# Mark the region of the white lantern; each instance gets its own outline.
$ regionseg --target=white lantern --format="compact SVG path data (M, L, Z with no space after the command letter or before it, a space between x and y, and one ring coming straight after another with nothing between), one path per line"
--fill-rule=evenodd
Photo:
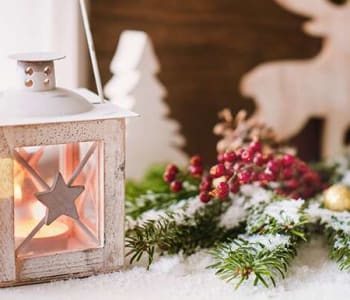
M137 115L107 102L101 102L97 95L85 89L71 90L56 88L54 61L64 57L51 53L28 53L11 56L18 61L18 88L0 94L0 287L11 286L104 273L118 270L124 264L124 194L125 172L125 118Z

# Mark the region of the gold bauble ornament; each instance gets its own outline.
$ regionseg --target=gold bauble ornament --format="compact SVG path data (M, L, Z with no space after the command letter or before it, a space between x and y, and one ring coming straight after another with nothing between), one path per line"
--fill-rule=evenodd
M337 184L330 187L326 190L324 192L324 206L328 209L335 211L341 211L350 210L350 189L343 185Z

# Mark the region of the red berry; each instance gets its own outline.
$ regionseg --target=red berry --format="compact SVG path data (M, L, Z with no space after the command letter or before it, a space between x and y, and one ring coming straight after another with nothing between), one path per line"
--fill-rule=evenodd
M219 190L228 192L229 190L229 185L225 182L221 182L217 185L217 189L219 189Z
M282 160L283 166L288 167L292 165L295 161L295 157L293 155L287 154L282 158Z
M239 173L238 173L237 177L239 181L241 184L245 184L249 183L251 175L252 174L248 171L243 171Z
M299 172L303 174L309 171L310 170L306 163L301 161L298 161L297 165L298 171Z
M226 175L224 176L228 179L229 179L234 175L234 171L231 169L226 169L226 173L225 171Z
M221 163L218 164L214 166L210 169L210 176L211 174L214 178L218 178L223 176L224 174L225 176L225 170L226 172L225 166Z
M164 173L163 178L166 183L170 183L174 181L176 177L176 173L170 172L169 173L168 171Z
M201 192L199 196L201 202L206 203L208 203L212 198L211 194L210 196L209 193L205 192Z
M320 179L317 173L313 172L314 171L310 171L306 173L302 178L303 181L307 183L316 184L318 183Z
M309 188L305 188L305 189L302 193L302 197L306 199L310 197L314 194L314 190L312 188L308 187Z
M203 167L200 165L191 165L190 167L189 165L189 170L190 174L194 177L201 177L201 176L203 172Z
M256 166L261 166L265 164L266 163L266 159L263 155L262 153L256 153L253 160L254 164L258 165Z
M259 180L263 183L270 182L275 180L275 175L271 174L273 173L266 172L262 172L264 173L259 174Z
M221 191L219 191L218 196L219 199L222 200L226 200L228 198L229 192Z
M258 181L259 177L259 173L255 171L252 171L250 176L250 180L251 182Z
M292 179L288 180L285 184L286 188L291 189L289 190L294 190L298 188L299 186L299 182L295 179Z
M190 160L190 164L193 166L202 166L203 162L202 157L198 155L193 156Z
M225 156L223 157L225 162L231 163L235 162L236 158L236 154L233 152L227 152L223 155Z
M294 174L294 170L291 168L287 168L283 170L282 175L284 179L288 179L292 178Z
M261 151L262 147L260 142L258 141L253 141L249 146L249 150L254 153Z
M224 163L225 159L224 161L224 154L222 153L218 153L217 157L217 161L220 163Z
M241 160L246 163L248 163L252 161L253 159L253 153L249 152L251 151L246 150L242 152L241 156Z
M230 192L235 194L239 192L240 190L240 186L238 182L231 182L230 185Z
M229 194L229 187L227 183L226 182L222 182L220 183L219 183L215 190L214 190L212 194L216 197L220 199L221 200L226 200Z
M242 159L241 158L242 153L245 151L243 148L239 148L241 149L236 150L235 155L236 153L236 158L238 159Z
M233 169L234 171L238 171L245 166L244 165L244 164L240 162L239 162L235 164L234 163Z
M176 180L172 182L171 181L170 187L171 191L175 193L179 192L181 191L183 187L182 182Z
M203 178L201 183L200 186L200 191L209 191L211 189L212 185L212 181L211 177L208 176Z
M169 164L166 168L166 172L169 173L177 174L179 171L178 167L177 166L173 164Z
M281 189L276 189L275 191L277 195L285 195L285 192Z
M277 160L270 160L267 164L267 169L271 171L273 173L277 173L279 171L280 167L280 162Z
M297 200L301 197L300 196L298 193L292 193L290 196L292 199Z

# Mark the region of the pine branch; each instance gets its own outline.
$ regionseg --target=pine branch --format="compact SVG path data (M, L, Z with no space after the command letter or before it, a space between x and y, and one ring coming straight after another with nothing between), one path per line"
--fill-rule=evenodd
M307 239L305 232L305 225L309 223L309 220L307 216L303 211L304 205L304 201L302 200L297 201L293 200L283 200L275 198L272 198L270 203L261 203L251 208L248 217L246 230L248 234L284 234L297 237L306 241Z
M214 258L217 262L210 267L217 270L216 274L222 279L229 282L237 280L236 289L246 280L252 277L250 276L255 276L253 283L255 287L260 281L265 287L269 286L269 280L275 286L275 277L279 275L284 279L290 260L296 256L296 243L290 238L271 249L269 245L277 242L273 240L281 237L278 235L265 235L266 240L265 243L251 241L258 236L253 236L233 240L229 243L221 244L217 249L212 252Z
M217 200L200 208L191 215L187 215L185 211L174 213L168 213L156 220L151 220L137 225L126 232L126 247L130 249L127 255L131 257L131 263L139 261L144 254L148 256L148 264L151 265L156 252L161 255L166 254L176 254L181 252L187 255L193 254L198 249L211 247L218 241L222 241L227 238L228 233L237 235L244 226L226 229L220 226L220 217L231 205L232 201L223 202Z
M247 234L231 241L220 245L211 252L216 262L209 267L216 269L217 276L229 282L236 281L236 289L245 281L254 277L253 285L261 283L266 287L269 287L269 282L276 286L275 278L278 276L284 278L286 273L289 262L295 257L299 242L307 239L306 226L308 220L304 211L304 201L282 200L271 200L270 203L262 202L255 205L251 208L247 221L246 230Z
M327 236L329 243L331 247L330 257L336 261L339 265L340 270L349 271L350 269L350 234L342 232L337 232L330 228L329 227L326 231Z
M308 211L311 216L315 218L315 221L319 221L325 232L330 246L330 258L335 260L339 265L340 270L350 270L350 212L345 211L341 212L332 211L321 207L321 203L319 202L314 204L312 208Z

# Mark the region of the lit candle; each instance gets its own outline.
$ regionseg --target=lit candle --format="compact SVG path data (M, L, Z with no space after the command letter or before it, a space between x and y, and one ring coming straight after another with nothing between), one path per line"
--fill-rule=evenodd
M30 243L30 247L27 249L32 253L40 253L52 251L66 249L68 240L70 233L69 226L59 222L55 222L49 226L44 226L33 238ZM31 232L38 222L34 219L24 220L15 225L15 234L16 244L20 244Z
M48 226L45 225L32 239L30 242L30 247L28 248L28 252L33 253L42 253L60 250L67 248L68 239L70 235L70 230L69 226L63 223L57 221ZM39 202L35 202L31 207L31 217L16 222L15 227L15 236L16 244L18 245L28 236L45 214L45 207Z

